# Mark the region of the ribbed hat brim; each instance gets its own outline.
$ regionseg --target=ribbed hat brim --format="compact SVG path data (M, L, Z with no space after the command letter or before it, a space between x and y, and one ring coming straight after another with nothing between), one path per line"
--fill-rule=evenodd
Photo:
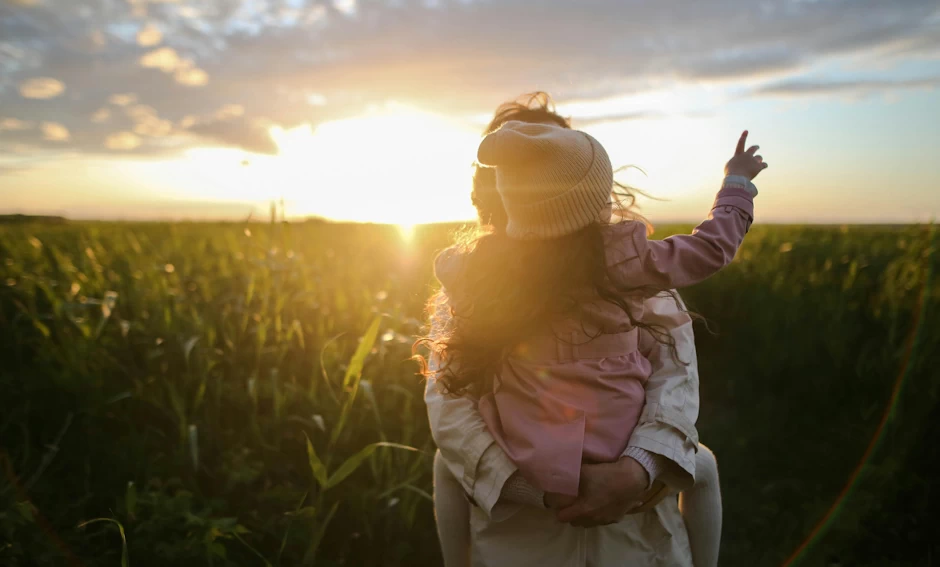
M548 199L525 202L521 202L513 198L515 191L500 191L509 220L506 232L508 236L518 239L549 239L564 236L578 231L599 220L603 211L610 206L613 183L613 175L610 160L604 148L592 137L583 133L579 133L589 138L593 152L593 157L586 173L579 181L567 190ZM531 196L532 191L524 191Z

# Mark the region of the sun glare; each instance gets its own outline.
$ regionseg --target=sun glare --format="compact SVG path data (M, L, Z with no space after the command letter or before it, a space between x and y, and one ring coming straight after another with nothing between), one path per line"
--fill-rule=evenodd
M401 224L401 223L397 225L400 234L402 238L405 242L411 242L414 237L416 226L415 224Z
M230 148L191 148L180 159L160 162L136 162L124 173L130 177L174 188L161 196L181 201L200 201L208 211L213 203L253 206L257 212L266 212L272 201L283 202L287 218L318 216L334 220L384 223L400 225L404 236L413 232L413 224L466 220L475 217L469 197L471 166L480 135L465 124L439 115L396 104L389 104L353 118L322 123L315 127L305 124L289 129L273 127L270 133L278 148L278 155L261 155Z
M290 215L319 215L335 219L391 223L406 227L418 223L472 218L473 212L469 199L469 168L479 136L458 123L436 115L397 105L392 105L355 118L324 123L315 129L308 125L291 129L273 128L271 134L281 153L270 165L276 169L271 179L282 191Z

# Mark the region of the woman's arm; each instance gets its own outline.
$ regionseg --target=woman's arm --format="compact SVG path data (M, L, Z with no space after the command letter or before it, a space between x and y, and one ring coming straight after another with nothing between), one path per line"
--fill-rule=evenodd
M448 468L472 500L490 516L506 482L517 469L489 432L477 408L476 402L468 398L447 396L441 392L436 381L432 377L427 383L425 394L432 436L440 451Z
M695 455L698 445L698 435L695 426L699 410L699 380L692 322L679 298L680 305L669 295L663 294L649 299L645 302L644 323L660 325L667 329L675 341L679 361L675 360L668 346L656 342L648 357L652 366L652 373L645 387L646 399L644 408L624 454L643 462L636 452L642 450L659 457L653 468L658 478L676 490L684 490L693 484L695 469Z
M491 514L508 479L516 472L517 468L497 444L487 428L478 410L476 400L468 397L457 397L444 394L434 376L427 380L425 395L431 433L448 468L461 485L466 493L487 515ZM431 337L440 334L448 323L449 311L446 296L439 294L432 319ZM429 368L435 372L441 362L433 352L429 358Z

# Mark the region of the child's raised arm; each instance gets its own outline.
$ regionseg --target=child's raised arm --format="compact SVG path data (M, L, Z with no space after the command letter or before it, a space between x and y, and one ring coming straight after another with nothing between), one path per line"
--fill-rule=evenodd
M726 165L726 176L708 218L696 227L690 235L675 235L660 241L648 240L644 227L637 222L624 225L630 235L623 235L631 240L623 257L616 259L616 251L628 243L613 242L614 259L611 264L615 284L628 288L651 287L657 289L683 288L700 282L716 273L732 261L753 220L753 198L758 192L750 180L767 167L761 156L755 155L758 145L744 151L747 135L746 130L739 139L734 157Z

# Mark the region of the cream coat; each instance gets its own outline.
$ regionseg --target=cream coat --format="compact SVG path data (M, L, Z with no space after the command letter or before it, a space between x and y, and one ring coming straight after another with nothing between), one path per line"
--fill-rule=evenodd
M698 372L691 319L669 297L655 297L646 302L645 321L666 326L675 339L683 365L673 360L667 347L661 346L651 359L653 372L646 386L646 405L627 447L638 447L665 457L677 465L663 479L674 493L647 512L629 515L616 524L592 528L579 528L557 522L552 511L498 501L503 484L517 469L489 433L473 399L444 396L433 380L429 380L425 395L432 434L449 468L474 504L471 516L474 567L554 567L675 566L692 565L687 533L678 509L676 493L692 485L695 471L695 453L699 444L694 424L698 415Z

